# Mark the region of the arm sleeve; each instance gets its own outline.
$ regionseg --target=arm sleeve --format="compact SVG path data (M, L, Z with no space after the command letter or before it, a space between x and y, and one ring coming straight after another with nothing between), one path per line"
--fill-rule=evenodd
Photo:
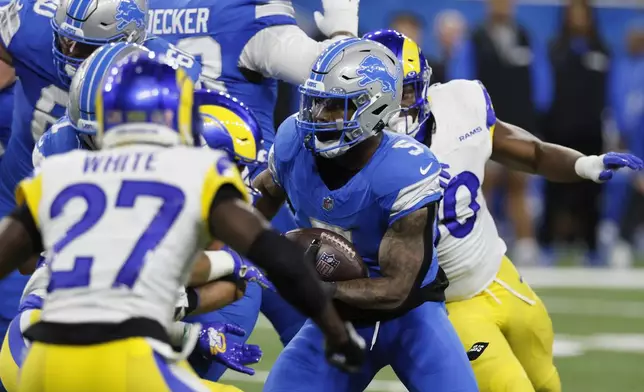
M302 84L308 78L312 65L322 50L334 42L346 37L340 36L320 42L314 40L310 37L296 25L279 25L265 28L252 37L244 48L240 57L240 66L262 74L266 77L278 79L294 84Z

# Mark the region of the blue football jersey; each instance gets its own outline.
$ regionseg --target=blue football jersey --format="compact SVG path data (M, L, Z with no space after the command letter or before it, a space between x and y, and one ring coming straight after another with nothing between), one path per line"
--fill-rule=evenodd
M270 26L296 24L293 8L289 1L261 0L149 0L149 10L148 33L166 39L182 50L197 58L203 64L202 77L207 87L223 89L249 106L257 118L263 131L265 142L270 145L274 138L273 114L277 93L277 82L273 79L265 78L258 74L243 71L238 65L241 54L248 41L261 30ZM169 55L177 56L170 51Z
M7 146L11 132L11 126L13 111L13 91L14 85L12 85L0 90L0 158L1 160Z
M33 162L34 166L38 166L41 160L53 155L60 154L79 149L93 150L91 147L72 126L66 114L58 120L50 129L46 131L38 141L33 152Z
M1 43L12 57L17 77L24 82L16 84L14 88L14 109L10 137L0 168L0 217L10 212L15 207L14 190L18 183L33 171L32 154L35 143L48 128L64 115L68 101L68 89L59 80L52 53L53 35L50 19L54 16L57 5L57 0L14 0L6 7L0 8L0 20L4 21L0 28ZM185 68L195 81L198 77L202 66L189 56L161 39L151 38L143 44L159 54L171 51L182 53L186 62L191 60L191 66Z
M315 169L315 157L304 147L303 136L296 128L295 119L293 115L279 127L273 147L269 155L269 169L275 181L282 186L295 213L296 224L300 227L314 227L327 229L340 234L352 242L369 269L371 276L379 276L378 253L381 241L388 228L397 220L429 204L441 200L442 192L439 183L440 164L427 147L405 135L385 132L377 150L367 165L363 168L342 187L335 190L329 190ZM435 249L432 262L423 280L422 287L435 280L438 269Z

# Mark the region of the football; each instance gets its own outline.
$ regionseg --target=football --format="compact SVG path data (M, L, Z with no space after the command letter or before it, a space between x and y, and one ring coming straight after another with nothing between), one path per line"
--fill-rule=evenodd
M368 271L366 266L351 243L340 235L329 230L317 228L304 228L290 231L285 234L286 237L298 243L304 247L308 247L314 239L320 240L320 247L316 259L316 269L318 273L323 281L343 281L368 277Z

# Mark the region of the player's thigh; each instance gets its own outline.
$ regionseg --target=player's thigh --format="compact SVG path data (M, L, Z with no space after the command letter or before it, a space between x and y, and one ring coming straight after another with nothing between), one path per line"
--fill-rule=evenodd
M480 392L534 392L531 382L521 364L514 354L504 335L497 324L493 310L479 296L469 300L448 303L447 307L450 319L456 331L464 349L468 351L470 362L475 374Z
M411 392L433 390L448 391L471 392L477 391L476 381L469 362L456 333L449 320L443 303L433 302L427 302L402 317L384 324L377 340L383 339L389 347L377 347L379 350L386 348L389 361L393 369L400 379Z
M262 293L262 300L261 311L269 320L279 335L283 345L286 346L299 330L307 319L298 311L281 297L277 292L267 290Z
M497 276L497 280L490 288L501 301L499 306L503 313L503 327L502 331L512 350L524 369L536 390L555 391L560 390L559 379L553 360L553 348L554 334L551 320L543 303L521 276L508 258L504 258Z
M371 367L369 359L359 373L349 374L341 371L327 363L324 352L324 338L320 330L309 319L281 353L270 372L263 389L264 392L316 392L339 391L346 392L363 391L377 372ZM360 330L356 331L364 336L370 333Z
M21 365L28 349L22 331L39 320L41 311L38 309L28 309L18 314L10 324L2 345L2 349L0 352L0 379L6 391L10 392L14 392L18 390L18 376Z
M106 343L86 346L74 346L54 345L35 342L30 349L21 371L19 385L19 392L60 391L127 392L152 391L208 391L194 374L174 364L170 364L160 355L154 352L144 338L129 338Z
M537 302L533 305L517 302L516 311L521 311L509 321L505 335L512 349L537 391L560 391L561 387L558 374L553 361L553 348L554 334L551 320L542 301L537 297Z
M233 386L229 385L222 384L204 379L200 379L201 384L203 384L209 391L214 392L242 392L241 390ZM187 361L179 361L177 365L196 377L198 377L190 365Z

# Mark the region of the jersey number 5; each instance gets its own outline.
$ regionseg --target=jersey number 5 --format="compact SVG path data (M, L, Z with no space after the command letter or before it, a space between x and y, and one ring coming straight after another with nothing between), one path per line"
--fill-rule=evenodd
M481 207L476 200L480 186L480 181L474 173L468 171L464 171L451 179L444 193L443 206L443 222L452 236L458 238L465 238L473 229L477 214ZM457 209L457 192L462 185L470 192L470 202L468 206L472 211L472 215L467 218L462 224L457 220L458 216Z
M121 208L132 208L139 197L150 197L160 199L162 203L157 213L141 236L135 244L131 252L120 268L112 287L124 286L132 288L143 266L147 253L157 247L165 236L183 208L185 197L184 193L177 187L163 183L151 181L134 181L124 180L122 184L114 207ZM73 199L83 199L88 206L81 219L70 227L64 237L54 244L52 259L50 265L52 271L48 291L88 286L90 282L90 271L95 258L91 256L78 256L75 260L72 270L60 271L55 270L56 265L55 260L57 254L70 244L92 228L103 216L107 208L107 198L105 193L97 184L85 183L80 183L69 186L59 193L52 203L50 210L50 218L55 219L62 213L66 205Z

